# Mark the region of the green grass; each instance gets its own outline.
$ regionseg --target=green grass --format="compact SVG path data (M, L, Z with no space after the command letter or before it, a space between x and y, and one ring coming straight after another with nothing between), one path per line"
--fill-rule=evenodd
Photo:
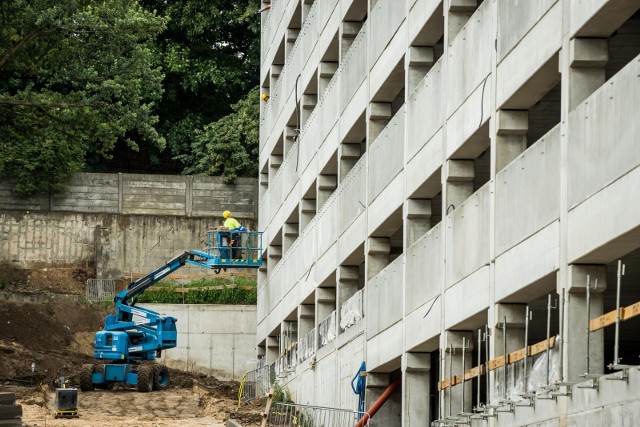
M202 279L186 284L177 284L173 282L165 281L156 284L154 290L145 293L139 298L138 302L142 303L207 304L227 304L238 305L243 304L252 305L256 304L257 299L256 278L237 277L232 280L223 278L206 279ZM177 292L175 288L188 288L189 292ZM222 287L218 289L206 289L211 287ZM248 287L252 289L245 289Z

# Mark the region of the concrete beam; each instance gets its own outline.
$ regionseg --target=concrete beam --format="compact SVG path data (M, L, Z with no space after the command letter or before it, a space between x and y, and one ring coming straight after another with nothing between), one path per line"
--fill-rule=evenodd
M429 66L433 65L435 56L433 47L410 46L407 53L406 62L408 67L419 66Z
M298 317L301 319L313 319L315 316L315 306L312 304L301 304L298 308Z
M367 255L388 255L390 252L390 243L388 238L384 238L370 237L367 242L368 243L367 248Z
M447 160L446 164L447 182L472 182L475 176L475 166L473 160Z
M403 370L406 372L417 372L422 373L431 371L431 357L430 353L420 353L408 352L403 355Z
M379 120L385 120L387 121L391 119L392 115L391 103L377 102L372 102L369 104L369 108L367 112L368 120L378 121Z
M496 116L496 121L497 133L500 135L526 135L528 131L528 110L498 110Z
M587 68L600 68L605 66L609 59L608 43L608 39L604 38L575 38L570 41L569 59L570 66L576 68L582 67Z
M325 288L321 287L316 290L317 303L334 303L336 299L336 288Z
M432 213L432 209L431 199L407 199L406 208L406 219L427 219L431 217Z

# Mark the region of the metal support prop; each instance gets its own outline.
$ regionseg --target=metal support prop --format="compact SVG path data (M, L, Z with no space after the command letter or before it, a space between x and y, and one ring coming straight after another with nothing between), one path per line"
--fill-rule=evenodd
M527 304L525 314L525 328L524 347L525 351L524 358L524 368L523 372L524 384L524 393L528 395L527 384L527 375L529 352L528 338L529 334L529 323L531 314L529 306Z
M507 339L506 335L507 329L507 319L504 315L502 328L503 330L503 352L504 356L503 373L503 400L507 401L507 364L508 360L507 349Z
M462 387L462 395L461 410L460 415L468 415L465 411L466 396L465 393L465 386L466 356L466 349L470 347L470 340L468 343L466 337L463 336L462 341L462 373L461 377L462 379L461 383Z
M590 310L591 306L590 291L590 277L588 274L587 278L586 295L586 306L587 311L586 322L586 331L585 329L586 337L586 375L588 376L590 373L590 317L591 319ZM597 278L596 280L596 288L597 286Z
M625 266L620 259L618 261L617 276L616 303L615 331L614 359L614 368L620 364L619 351L619 337L620 315L620 305L621 283L621 278L625 273Z
M489 338L491 333L487 323L485 326L485 363L488 363L489 359ZM490 385L489 370L487 365L485 371L485 377L486 397L488 403L491 395L490 392Z
M547 314L546 337L546 385L548 386L550 382L550 333L551 321L552 299L552 295L550 294L548 295Z
M453 378L453 357L454 351L453 344L450 344L450 355L449 372L450 372L449 379ZM453 388L451 384L450 383L449 389L449 393L448 412L448 416L451 417L452 415L452 394Z
M565 290L566 289L562 288L561 293L559 323L560 338L558 343L560 359L559 361L560 365L559 368L560 380L561 384L565 382L564 371L564 359L563 352L565 335L564 331L565 311L566 307L565 306L566 303L565 298Z
M482 330L478 328L478 341L477 346L478 346L477 350L478 354L477 353L478 365L479 369L477 377L476 398L476 404L478 409L480 407L481 389L481 373L482 365L481 352L482 334Z

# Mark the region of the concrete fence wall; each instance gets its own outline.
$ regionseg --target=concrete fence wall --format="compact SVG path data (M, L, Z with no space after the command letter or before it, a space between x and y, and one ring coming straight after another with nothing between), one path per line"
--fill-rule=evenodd
M209 217L229 209L238 217L253 220L257 218L257 184L255 179L240 177L235 185L226 185L220 177L129 174L77 173L70 182L65 193L59 194L40 194L28 199L21 199L13 192L11 182L0 181L0 210L69 212L179 216L194 217Z
M185 371L200 372L220 379L240 381L244 373L255 368L255 356L256 306L242 305L204 305L144 304L145 308L149 308L162 314L177 318L178 340L176 348L163 352L161 361L171 367Z
M0 182L0 263L7 262L20 267L31 268L60 265L96 265L97 277L114 278L147 273L187 249L203 249L208 228L222 224L221 215L224 209L231 209L242 224L254 230L256 225L256 211L257 181L252 179L239 179L237 185L226 185L217 177L197 177L123 174L93 174L83 173L75 176L66 193L41 195L28 199L20 199L11 191L9 182ZM196 267L185 267L177 273L184 275L199 275L214 274Z

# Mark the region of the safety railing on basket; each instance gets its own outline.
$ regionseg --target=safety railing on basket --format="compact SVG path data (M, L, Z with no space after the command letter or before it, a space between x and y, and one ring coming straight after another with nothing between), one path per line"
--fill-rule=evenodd
M374 426L373 422L367 414L348 410L316 406L304 405L289 403L273 403L268 413L267 426L276 427L353 427L361 418L365 417L362 426Z

